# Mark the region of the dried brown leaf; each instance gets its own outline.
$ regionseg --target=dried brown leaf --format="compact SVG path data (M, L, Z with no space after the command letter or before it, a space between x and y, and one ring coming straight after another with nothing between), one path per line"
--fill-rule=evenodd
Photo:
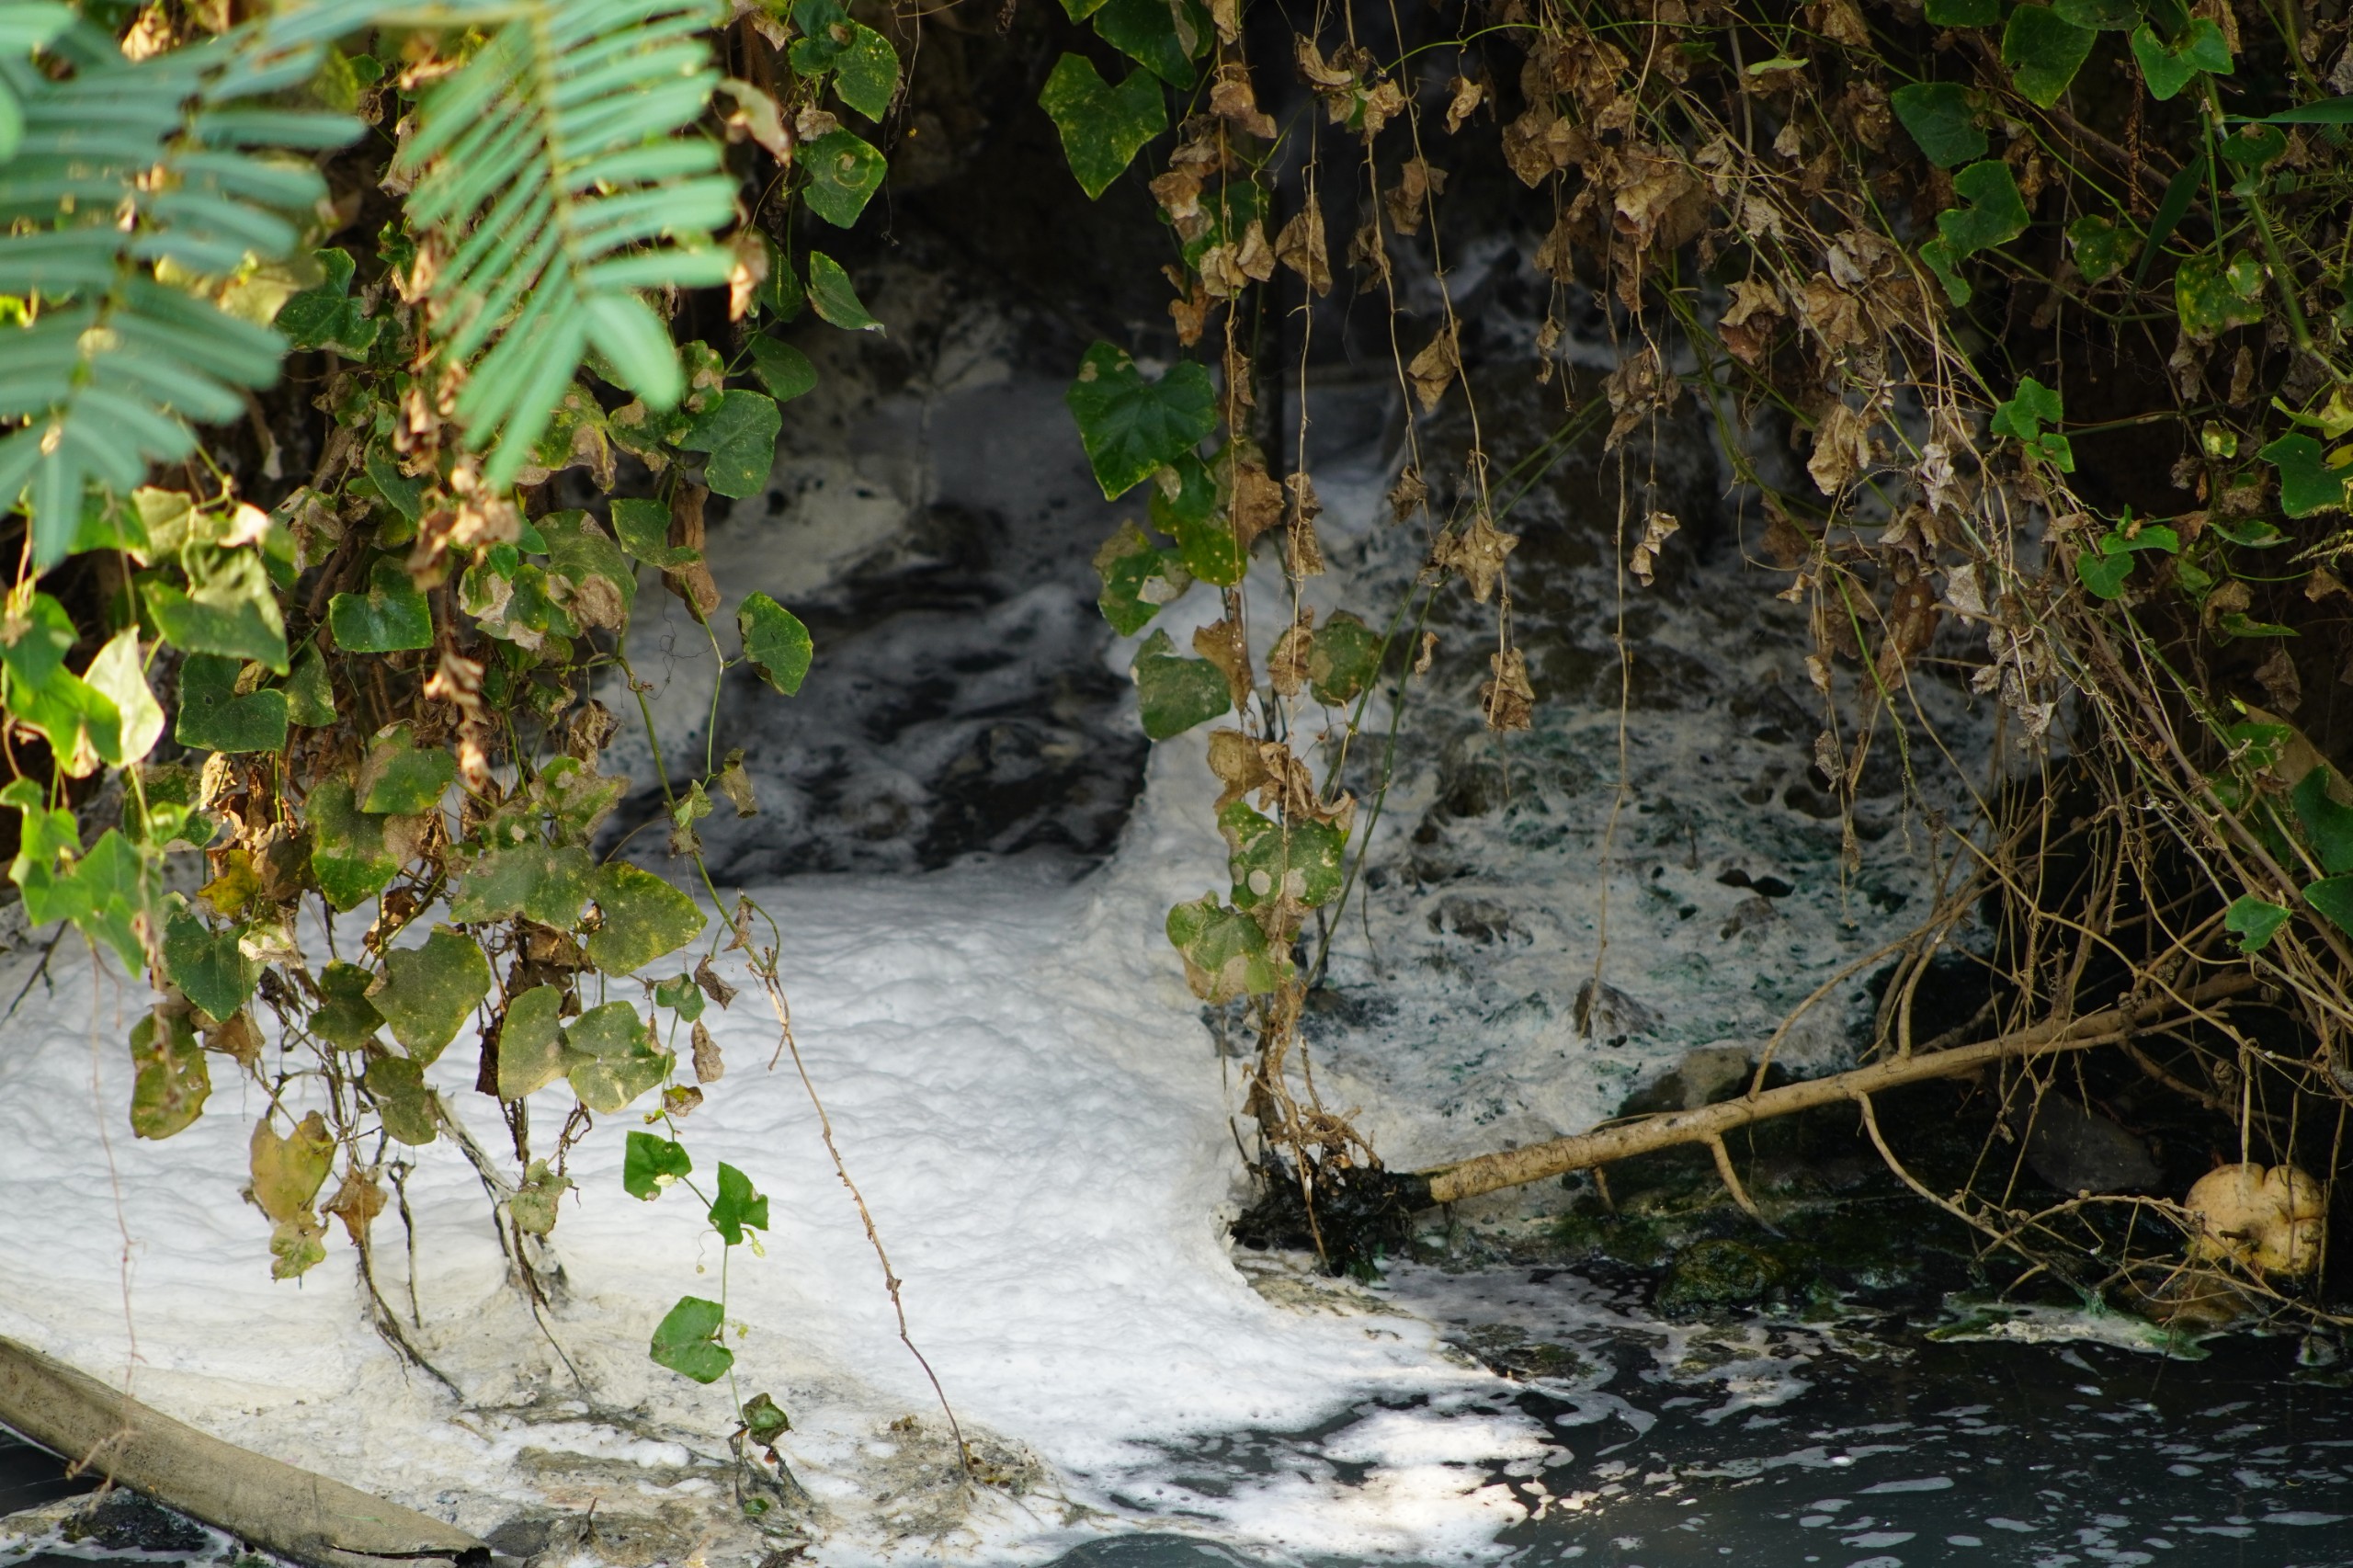
M1671 514L1662 511L1653 511L1646 517L1643 534L1631 553L1628 568L1644 589L1653 586L1657 558L1666 540L1680 529L1679 520Z
M1496 529L1484 513L1480 513L1467 530L1442 535L1431 557L1434 566L1459 574L1470 584L1475 602L1484 604L1492 598L1506 572L1506 559L1518 543L1518 537Z
M1430 341L1409 363L1406 369L1416 397L1425 414L1434 411L1461 369L1461 359L1452 323L1443 324Z
M713 1084L724 1077L725 1064L720 1049L705 1025L699 1019L692 1024L690 1035L692 1062L698 1083L704 1085Z
M1245 633L1239 623L1230 619L1196 630L1191 640L1194 651L1220 669L1226 678L1235 711L1245 712L1254 684Z
M1490 655L1493 677L1481 686L1482 713L1489 729L1500 732L1525 731L1532 728L1532 708L1536 697L1529 679L1523 653L1517 647Z
M1311 192L1301 209L1282 227L1274 244L1279 262L1299 275L1318 298L1330 294L1332 284L1324 219L1316 197Z

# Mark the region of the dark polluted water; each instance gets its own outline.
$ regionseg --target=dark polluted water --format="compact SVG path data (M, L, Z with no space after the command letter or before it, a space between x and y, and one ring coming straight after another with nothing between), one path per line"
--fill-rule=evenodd
M1946 1563L2033 1568L2161 1563L2198 1568L2347 1568L2353 1563L2353 1391L2329 1369L2302 1367L2294 1338L2218 1340L2202 1361L2170 1360L2104 1344L1938 1343L1905 1334L1836 1346L1754 1324L1697 1330L1650 1325L1579 1335L1551 1371L1448 1412L1470 1418L1520 1415L1552 1434L1544 1451L1464 1467L1464 1483L1507 1487L1528 1516L1499 1532L1487 1561L1524 1567L1574 1562L1581 1568L1925 1568ZM1347 1460L1350 1428L1421 1409L1369 1403L1298 1431L1240 1431L1169 1445L1155 1481L1128 1500L1170 1527L1092 1542L1061 1557L1058 1568L1255 1568L1276 1560L1221 1544L1193 1521L1238 1492L1285 1481L1347 1488L1370 1468ZM162 1568L236 1561L234 1542L119 1494L85 1524L11 1539L0 1524L0 1565L28 1568L104 1562ZM0 1445L0 1512L69 1495L56 1460L27 1447ZM1286 1560L1313 1568L1412 1562L1327 1555L1301 1541Z

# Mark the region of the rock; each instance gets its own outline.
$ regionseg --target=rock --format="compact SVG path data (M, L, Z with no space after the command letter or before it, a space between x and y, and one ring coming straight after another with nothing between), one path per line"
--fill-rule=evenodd
M1773 1260L1761 1251L1744 1243L1725 1238L1699 1241L1679 1253L1657 1300L1662 1310L1752 1302L1762 1299L1778 1280L1779 1272Z
M2029 1108L2012 1110L2010 1123L2014 1132L2023 1121L2027 1163L2039 1179L2066 1194L2151 1191L2161 1179L2162 1171L2143 1142L2121 1126L2058 1095L2047 1095Z
M1660 1014L1608 983L1588 979L1582 983L1574 999L1574 1017L1578 1033L1585 1038L1620 1043L1631 1037L1657 1033L1664 1025Z
M2318 1265L2325 1234L2325 1201L2323 1190L2311 1176L2293 1165L2269 1167L2251 1163L2220 1166L2194 1184L2185 1202L2199 1228L2189 1243L2192 1256L2212 1261L2233 1261L2261 1273L2294 1276L2311 1272Z

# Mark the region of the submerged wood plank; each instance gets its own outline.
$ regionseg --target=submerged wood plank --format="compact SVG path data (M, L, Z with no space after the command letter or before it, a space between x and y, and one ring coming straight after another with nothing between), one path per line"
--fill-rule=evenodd
M389 1562L448 1562L460 1568L489 1568L489 1547L460 1528L335 1481L236 1447L181 1423L37 1350L0 1336L0 1423L107 1478L266 1551L319 1568L384 1568Z

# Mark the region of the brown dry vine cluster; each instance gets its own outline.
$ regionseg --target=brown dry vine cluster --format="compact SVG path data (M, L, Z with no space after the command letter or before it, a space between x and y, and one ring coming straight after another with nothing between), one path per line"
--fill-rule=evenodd
M1239 570L1202 560L1169 469L1153 512L1191 576L1221 586L1225 618L1193 640L1231 688L1162 723L1243 715L1210 739L1237 879L1233 912L1181 905L1170 926L1204 999L1251 995L1261 1040L1249 1105L1279 1165L1327 1197L1377 1160L1317 1096L1297 1020L1365 853L1359 805L1341 786L1376 679L1398 707L1430 661L1429 597L1455 581L1496 614L1480 713L1494 731L1526 729L1541 700L1513 636L1509 533L1485 446L1450 295L1448 199L1500 162L1519 189L1528 261L1556 285L1528 373L1560 388L1566 430L1589 413L1618 465L1620 580L1646 588L1679 520L1637 503L1656 430L1687 396L1707 415L1777 596L1810 615L1816 771L1844 808L1851 864L1855 790L1875 751L1893 748L1905 777L1947 765L1967 783L1970 821L1934 820L1938 908L1866 965L1892 964L1870 1048L1916 1076L1977 1071L2004 1105L2058 1092L2076 1049L2096 1044L2236 1127L2237 1158L2180 1201L2142 1193L2019 1208L2018 1154L1995 1143L1958 1192L1921 1187L1887 1147L1860 1080L1805 1099L1849 1098L1899 1175L2004 1249L2157 1316L2233 1313L2255 1298L2312 1311L2353 1075L2346 978L2353 949L2353 790L2343 778L2347 512L2353 426L2350 22L2336 4L1821 0L1802 6L1508 0L1461 9L1326 6L1268 28L1217 6L1190 111L1144 172L1185 253L1169 313L1218 367L1213 516L1241 550L1276 537L1288 602L1250 607ZM1399 401L1425 417L1456 402L1469 439L1441 459L1410 420L1392 522L1429 528L1427 566L1358 681L1315 682L1346 659L1298 596L1324 563L1315 531L1308 370L1320 300L1337 289L1385 312ZM1743 1204L1719 1131L1652 1123L1611 1153L1583 1138L1428 1176L1442 1199L1685 1140L1710 1142ZM1999 714L1992 756L1949 755L1914 688L1955 674ZM1960 955L1996 980L1977 1013L1915 1041L1915 995L1935 962ZM1605 309L1617 366L1595 386L1562 365L1565 323L1589 300ZM1105 556L1107 608L1139 574L1142 536ZM1149 726L1174 691L1149 645L1137 668ZM1247 667L1251 612L1282 625L1261 676ZM1768 1113L1763 1066L1738 1121ZM1285 896L1245 896L1269 864Z

